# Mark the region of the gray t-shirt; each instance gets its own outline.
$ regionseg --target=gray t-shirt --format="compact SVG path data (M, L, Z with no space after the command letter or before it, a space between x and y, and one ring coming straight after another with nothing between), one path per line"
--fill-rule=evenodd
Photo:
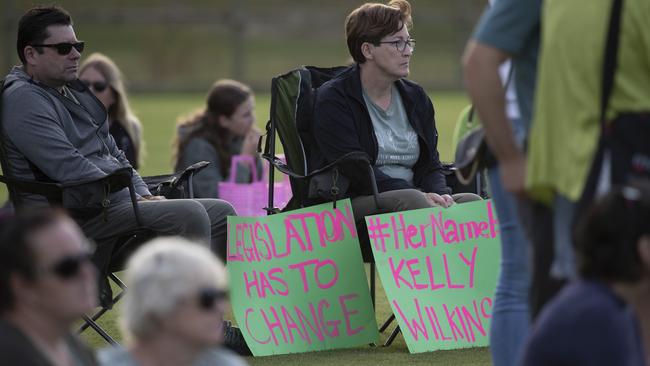
M477 27L473 36L478 42L489 45L505 52L512 56L512 61L515 71L514 80L521 117L521 127L527 136L530 128L536 81L536 74L539 44L540 18L541 0L497 0L483 15Z
M410 124L400 94L394 85L391 94L391 103L386 111L374 103L364 90L363 95L374 129L378 144L378 156L375 165L379 170L391 177L401 179L413 184L413 168L419 157L420 152L417 133Z
M195 366L211 366L215 365L224 366L246 366L248 365L244 359L233 352L223 348L215 348L207 351L192 365ZM99 351L97 355L100 366L138 366L138 364L131 354L124 347L109 347Z

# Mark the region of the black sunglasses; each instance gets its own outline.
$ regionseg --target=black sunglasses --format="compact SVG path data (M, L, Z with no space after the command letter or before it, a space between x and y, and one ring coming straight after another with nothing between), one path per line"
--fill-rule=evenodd
M203 310L207 311L213 309L215 302L219 301L223 301L228 299L228 295L227 291L222 290L214 288L205 288L200 290L199 295L199 307Z
M88 252L84 252L79 254L67 256L63 258L56 263L51 267L51 272L53 273L62 279L70 279L77 276L79 273L83 264L91 262L92 254Z
M33 44L32 47L44 47L55 48L60 55L68 55L71 51L73 47L80 53L82 53L84 49L85 45L84 41L80 41L75 43L64 42L55 44Z
M81 80L84 85L90 89L91 89L97 92L102 92L108 87L108 83L106 82L91 82L87 80Z

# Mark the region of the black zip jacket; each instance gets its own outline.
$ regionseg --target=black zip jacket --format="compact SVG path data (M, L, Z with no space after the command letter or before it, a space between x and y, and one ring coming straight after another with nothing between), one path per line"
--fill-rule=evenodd
M355 64L335 78L322 85L317 91L315 102L313 132L320 151L328 163L352 151L362 151L368 153L374 166L378 155L378 144L371 119L362 95L359 66ZM412 188L440 194L451 194L444 177L437 149L438 135L435 124L433 105L423 89L415 83L405 79L394 82L402 98L409 122L419 136L420 156L413 168L415 187L403 179L393 178L374 168L374 172L379 192ZM352 187L349 194L353 197L370 192L370 187Z

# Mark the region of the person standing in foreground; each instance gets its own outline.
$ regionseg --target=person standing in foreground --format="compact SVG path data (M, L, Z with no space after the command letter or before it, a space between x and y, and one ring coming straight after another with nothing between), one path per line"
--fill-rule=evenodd
M530 125L535 78L538 42L540 0L496 0L485 13L478 25L472 40L468 43L464 58L466 84L474 105L484 126L489 144L499 163L488 172L494 200L502 231L502 256L499 280L495 294L490 348L493 362L495 366L515 366L519 360L524 341L529 329L531 310L538 308L539 297L533 293L529 299L531 289L529 265L530 244L525 235L523 223L519 216L517 197L523 190L523 180L525 168L525 155L523 147ZM501 66L509 59L513 70L510 83L515 88L520 118L511 120L506 113L506 95L499 72ZM532 292L542 288L535 282L545 278L541 269L534 279ZM537 240L541 249L549 249L543 237ZM542 259L548 256L535 252L535 259ZM545 298L555 291L543 291L548 293Z

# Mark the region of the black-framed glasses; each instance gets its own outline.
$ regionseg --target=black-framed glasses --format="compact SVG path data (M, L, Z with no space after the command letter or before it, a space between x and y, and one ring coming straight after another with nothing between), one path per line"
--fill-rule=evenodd
M70 279L76 277L79 273L83 264L91 262L92 253L88 252L85 252L74 255L65 256L50 267L50 271L56 275L60 278L65 280Z
M95 82L91 82L87 80L81 80L82 83L88 87L88 88L93 90L93 91L101 93L102 92L108 87L108 83L106 82L101 82L97 81Z
M68 55L74 47L79 53L83 52L85 45L85 41L80 41L75 43L65 42L53 44L33 44L32 47L42 47L55 48L60 55Z
M203 310L208 311L214 308L215 303L218 301L224 301L228 299L228 291L222 290L215 288L204 288L199 291L198 303L199 307Z
M377 43L380 44L392 44L395 46L396 50L400 52L404 52L405 51L407 46L409 47L411 51L415 50L416 43L416 39L409 39L405 40L399 39L400 40L388 41L381 41Z

